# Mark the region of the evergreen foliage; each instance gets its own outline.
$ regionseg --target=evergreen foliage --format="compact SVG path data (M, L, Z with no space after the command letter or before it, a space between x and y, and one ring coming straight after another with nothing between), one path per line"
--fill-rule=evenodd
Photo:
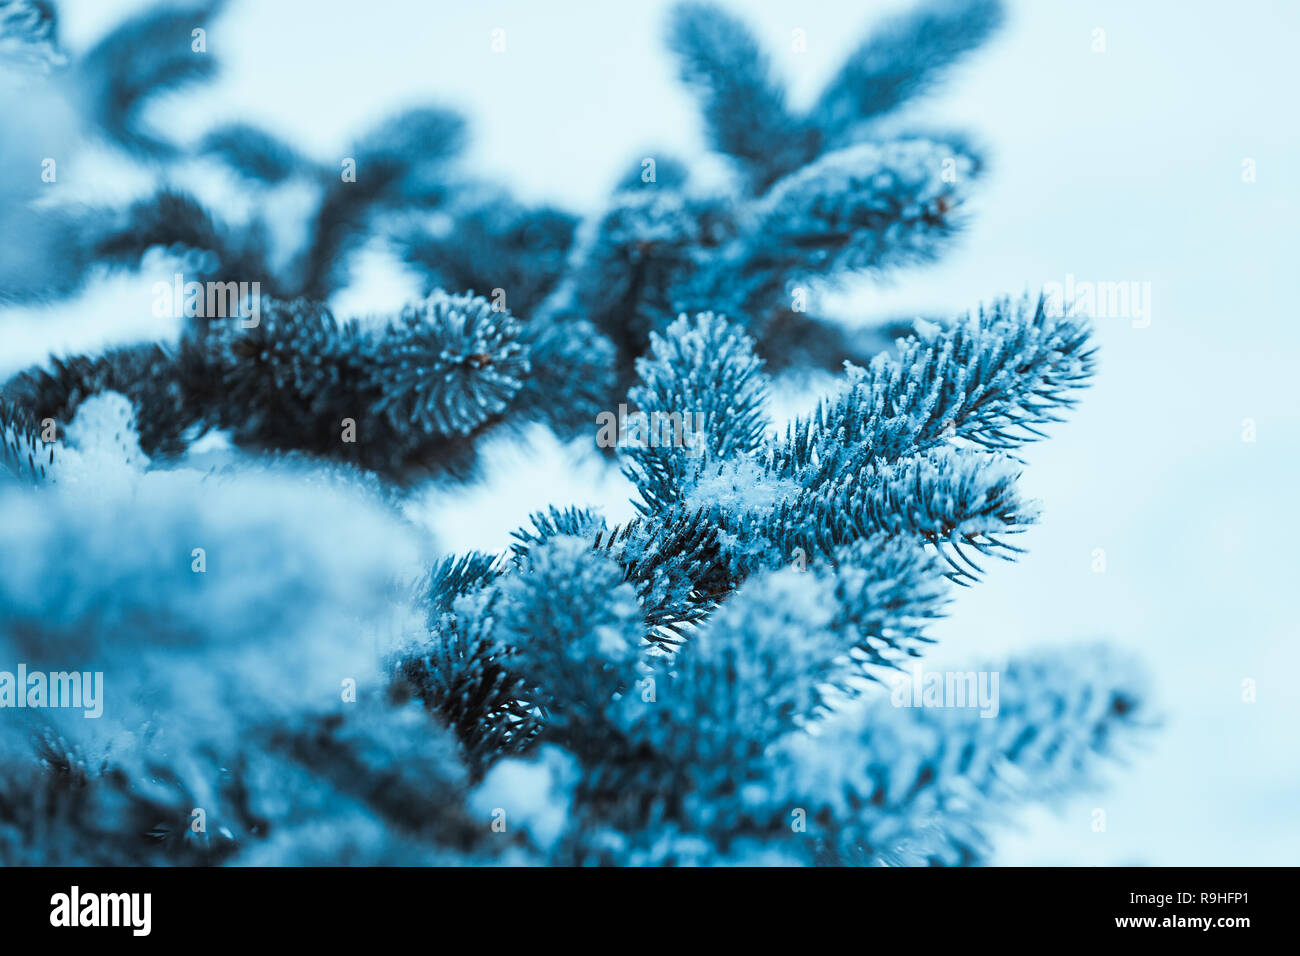
M422 274L427 292L473 290L514 315L526 372L515 403L448 418L431 441L386 455L356 454L338 445L273 436L280 450L348 457L396 478L445 469L463 475L474 460L473 444L484 422L543 420L567 437L628 388L653 333L681 312L713 311L745 326L773 367L814 365L836 370L845 358L864 363L889 340L876 330L851 331L814 313L816 283L932 260L961 225L960 205L982 162L963 134L921 131L885 136L879 121L989 36L1000 21L1000 6L988 0L964 0L956 5L924 6L871 34L808 114L794 116L758 42L741 23L714 7L689 3L678 8L667 31L685 82L698 92L712 141L738 168L734 190L712 193L690 192L687 166L669 156L653 157L654 177L631 176L581 231L575 216L549 206L529 207L500 188L468 178L456 163L468 135L462 118L439 106L416 107L375 124L348 151L356 175L305 156L271 133L241 122L219 126L190 150L161 140L140 119L152 97L210 76L216 55L190 53L189 29L219 13L220 4L144 12L121 26L83 57L59 66L93 95L74 101L113 143L172 167L211 161L227 167L256 201L295 184L316 196L303 238L292 255L278 249L264 218L229 223L173 184L121 208L49 213L40 229L70 268L36 288L29 279L7 284L9 296L65 294L77 290L92 267L135 267L151 249L184 257L186 278L199 282L258 282L264 296L305 314L286 321L309 330L322 317L325 300L347 281L349 260L366 242L383 241ZM52 381L35 370L3 390L20 401L71 415L77 400L109 386L133 398L153 389L160 355L119 354L107 368L102 357L70 357L57 364ZM146 402L137 404L145 447L174 454L186 446L176 429L155 439ZM229 417L220 396L204 390L182 417L216 422ZM174 377L188 378L190 365L221 361L174 342L159 347L189 352ZM23 28L54 44L53 8L37 5L49 16ZM262 449L268 436L244 428L235 438ZM111 51L141 47L148 52L125 63ZM310 431L337 432L337 420L321 420ZM14 208L26 216L25 196ZM583 385L575 397L564 385Z
M1017 450L1063 418L1094 371L1089 329L1032 298L998 300L942 323L923 321L886 351L790 304L794 285L900 268L941 254L982 161L959 132L885 133L884 119L989 37L1002 18L995 0L922 5L869 35L808 111L793 110L758 41L736 18L703 3L678 6L667 31L685 82L698 94L712 145L735 165L731 191L694 193L685 163L661 156L655 178L626 177L592 220L522 203L456 168L466 129L457 115L433 106L403 112L355 141L356 182L246 123L216 128L191 151L164 141L142 121L148 99L208 75L168 44L220 5L140 14L102 41L144 50L129 64L102 44L74 62L60 51L50 4L9 0L0 4L4 55L33 78L73 70L89 92L84 109L120 147L161 164L219 160L259 195L295 179L313 182L319 196L299 255L273 267L266 223L223 223L194 198L166 187L128 207L37 232L76 263L135 267L150 248L202 254L196 279L264 282L258 322L236 314L187 323L179 339L59 359L11 378L0 393L0 704L32 691L3 676L15 664L48 675L103 675L97 705L0 709L0 864L700 864L967 865L989 861L992 831L1018 804L1088 787L1151 718L1138 666L1101 646L1031 654L977 672L1000 675L995 716L963 706L898 706L896 681L927 654L954 586L978 582L983 560L1016 558L1015 536L1039 518L1020 490ZM591 509L555 506L534 515L507 552L439 556L402 510L408 488L432 474L467 475L488 429L535 421L590 441L595 417L621 403L668 429L620 435L613 454L636 490L635 517L615 525ZM379 237L425 276L428 293L393 316L337 319L327 304L356 249ZM769 418L770 374L795 363L843 369L836 389L784 427ZM223 470L203 471L192 446L215 429L239 447ZM86 278L75 270L16 295L67 295ZM0 213L30 223L30 195L0 192Z

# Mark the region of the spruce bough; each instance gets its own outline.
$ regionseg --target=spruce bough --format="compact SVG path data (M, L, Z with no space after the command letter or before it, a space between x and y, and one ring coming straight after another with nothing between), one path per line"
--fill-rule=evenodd
M116 395L92 404L98 427L77 420L38 481L21 455L6 458L17 481L1 498L6 650L37 665L71 654L131 686L105 723L147 721L150 729L126 742L59 711L28 711L25 732L6 722L0 840L7 862L86 860L87 840L107 862L648 863L968 864L988 859L988 829L1016 800L1054 796L1084 784L1146 719L1141 682L1130 663L1101 647L1027 656L1002 669L997 719L964 708L896 708L880 686L929 646L928 625L945 611L951 583L975 580L982 557L1013 557L1010 538L1036 518L1017 490L1014 450L1072 403L1092 364L1086 329L1029 301L1003 301L846 372L838 393L779 433L765 420L766 375L744 331L711 313L677 319L638 364L637 406L700 408L708 421L704 451L662 445L619 449L639 493L637 518L613 527L591 511L558 508L536 515L509 554L447 557L416 578L417 537L359 480L267 467L207 478L185 469L143 472L129 404ZM185 562L191 541L205 540L213 570L197 575ZM190 686L203 667L202 693L156 699L157 686ZM51 595L25 587L29 567L60 583ZM119 480L87 498L87 476ZM193 809L203 809L207 831L191 831ZM332 556L315 568L302 565L303 553Z
M868 35L808 110L792 108L756 37L719 8L690 2L673 12L667 38L734 181L720 192L695 191L688 166L665 155L626 179L591 220L523 203L455 168L465 129L456 114L428 106L379 123L355 144L355 182L246 123L214 129L189 153L141 122L150 96L203 79L170 43L191 27L167 13L144 12L76 61L59 49L51 5L5 3L3 47L46 74L74 73L89 90L90 118L125 151L177 167L197 157L223 162L257 196L299 179L320 188L302 250L273 268L264 222L236 228L169 187L126 208L35 217L22 190L0 193L0 209L67 267L8 282L6 300L71 294L91 264L134 268L148 251L199 252L200 279L265 282L260 325L224 317L187 324L179 339L60 359L14 376L0 391L0 864L700 864L967 865L990 861L992 829L1025 800L1057 799L1089 786L1150 720L1140 667L1102 645L1042 651L999 665L996 717L965 706L896 706L889 685L926 657L955 586L975 585L988 561L1014 559L1038 509L1019 492L1019 449L1065 415L1094 371L1088 328L1033 299L1001 300L954 320L920 321L892 347L796 307L810 287L935 259L948 246L984 161L964 133L885 122L996 30L1003 14L996 0L921 5ZM622 403L646 416L690 415L698 445L623 440L613 454L636 490L634 518L614 525L591 509L559 505L534 515L507 552L440 555L402 510L408 490L430 475L470 475L478 441L495 428L539 420L564 437L594 438L593 418ZM338 320L324 302L345 281L350 253L378 237L422 274L426 295L393 316ZM769 371L812 366L843 370L835 389L809 413L781 426L768 418ZM104 675L101 716L57 705L54 679L36 696L13 681L21 673ZM208 431L225 433L235 448L216 471L191 452ZM141 50L130 63L109 54L114 44Z

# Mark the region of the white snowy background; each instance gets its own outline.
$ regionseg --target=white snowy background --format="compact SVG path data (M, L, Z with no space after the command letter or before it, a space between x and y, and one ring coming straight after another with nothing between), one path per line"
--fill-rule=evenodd
M988 149L992 168L976 189L970 228L939 265L895 274L888 286L857 282L833 299L845 321L962 311L992 297L1066 280L1151 282L1151 325L1137 329L1127 317L1097 320L1101 373L1070 420L1028 451L1024 488L1044 502L1043 523L1021 541L1032 553L959 594L933 660L935 667L998 659L1017 649L1103 637L1139 653L1149 665L1162 724L1098 794L1021 815L1000 834L997 862L1012 864L1300 864L1300 658L1294 609L1300 533L1295 497L1300 431L1300 335L1295 297L1300 133L1295 122L1300 5L1287 0L1222 3L1167 0L1017 0L1005 30L908 116L967 127ZM154 121L182 142L227 119L261 124L322 160L343 156L352 137L397 108L432 101L458 108L472 121L468 166L529 198L593 212L628 163L661 148L695 161L705 147L699 117L663 46L666 0L448 3L408 0L235 0L208 31L209 50L223 62L218 81L164 102ZM549 504L596 504L614 519L627 515L627 483L595 457L537 429L526 439L490 443L485 482L464 489L426 489L409 506L445 549L501 548L529 512ZM58 353L174 334L173 322L152 317L149 271L99 280L71 302L0 311L0 375ZM796 104L809 102L869 26L905 3L734 1L790 82ZM368 250L333 304L342 313L393 309L412 294L416 281L379 249ZM87 144L59 168L60 181L89 199L142 193L150 180L110 153ZM70 0L61 3L63 41L80 50L143 3ZM200 169L192 186L233 212L241 198ZM815 388L777 394L780 415L815 401ZM298 215L290 196L279 219L291 243ZM506 53L491 53L492 29L506 30ZM794 29L806 31L807 52L792 52ZM1256 161L1257 182L1242 182L1244 159ZM1106 831L1093 831L1093 809L1106 810ZM1257 702L1242 701L1246 679L1257 683ZM1242 441L1244 419L1255 422L1256 441ZM1105 573L1093 572L1096 548L1105 549ZM1105 30L1105 52L1093 52L1095 29Z

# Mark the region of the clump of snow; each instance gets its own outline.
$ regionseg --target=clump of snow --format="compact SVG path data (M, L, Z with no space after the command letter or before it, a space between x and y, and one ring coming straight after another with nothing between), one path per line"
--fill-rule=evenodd
M573 788L580 775L576 758L556 745L546 745L537 749L529 759L515 758L499 760L486 775L479 787L470 793L468 802L472 812L493 823L499 820L505 835L519 828L525 831L536 848L544 852L551 851L565 832L573 799Z
M80 404L72 421L65 430L66 447L55 453L55 479L61 483L89 485L99 488L114 484L128 484L149 466L150 458L141 450L133 406L126 397L116 392L104 392L92 396Z
M90 496L78 485L0 489L0 668L26 663L32 670L102 672L104 689L102 720L83 720L81 711L49 710L43 712L69 740L87 745L168 733L192 746L203 738L234 746L243 728L311 710L340 707L347 680L361 696L383 684L382 657L422 626L422 617L400 599L401 587L425 556L419 534L386 507L354 489L307 482L295 471L270 469L231 476L205 476L189 470L145 472L128 484L106 485ZM25 730L9 740L25 750Z
M716 505L731 513L759 513L771 511L780 501L790 499L800 494L802 489L796 482L783 478L774 477L758 462L749 458L729 460L710 466L697 477L684 496L684 503L689 510L696 510Z

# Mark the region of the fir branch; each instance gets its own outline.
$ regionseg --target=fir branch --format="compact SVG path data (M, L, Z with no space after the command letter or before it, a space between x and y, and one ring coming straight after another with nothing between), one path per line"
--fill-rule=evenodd
M597 531L594 547L605 551L624 568L625 578L635 586L644 610L648 641L667 648L682 643L690 626L704 619L742 580L731 551L736 539L729 530L720 509L678 507L650 518L638 519L612 529Z
M54 444L41 441L35 422L27 411L0 396L0 478L5 478L27 484L39 484L48 479L54 462Z
M582 537L555 535L529 549L518 572L503 576L496 585L500 597L494 607L498 640L509 653L510 667L525 676L529 685L538 688L537 703L546 708L548 731L577 722L588 724L598 720L602 708L620 688L643 643L644 624L636 596L617 564L593 549Z
M914 97L932 89L944 72L956 61L982 45L1002 25L1003 11L1000 0L952 0L940 3L931 0L883 23L851 53L835 78L826 87L812 113L829 138L843 139L860 122L874 120Z
M637 360L636 367L641 383L628 393L637 413L646 414L652 432L624 453L624 472L637 486L649 510L661 509L679 498L684 484L705 461L755 454L763 443L768 422L766 415L767 385L760 360L753 355L753 341L713 313L704 313L689 321L683 314L662 336L651 333L651 355ZM653 434L654 426L663 422L676 430L665 444L663 434Z
M195 197L165 186L153 194L107 216L102 225L89 231L88 246L95 259L119 268L136 268L150 249L162 249L174 255L200 252L192 274L205 280L228 281L259 281L267 295L283 296L294 287L269 269L270 239L265 229L255 224L237 231L220 222Z
M152 345L113 350L95 358L54 359L51 370L33 369L13 377L0 392L38 417L66 423L86 397L113 390L131 398L140 424L142 448L150 455L176 456L206 428L229 429L237 445L269 452L300 452L361 465L402 483L439 469L462 474L473 464L476 438L490 428L509 422L548 420L563 434L578 416L589 419L610 381L608 345L597 336L579 342L558 329L522 329L508 312L495 310L483 297L438 292L384 324L338 323L328 310L304 300L288 302L262 297L256 326L243 317L216 318L172 347ZM343 440L344 419L355 422L355 443ZM571 376L582 379L585 387L564 389Z
M428 602L435 617L450 611L456 598L482 587L503 571L502 563L499 556L472 551L460 556L448 556L434 566L419 587L420 598Z
M769 62L745 24L713 5L683 2L674 9L669 31L669 45L678 56L682 80L698 94L714 147L742 163L756 191L811 159L819 148L819 133L786 109L784 89L772 76Z
M396 671L431 712L437 715L455 735L473 773L478 773L499 757L520 751L540 733L543 725L536 708L527 701L533 692L509 662L507 649L502 648L493 631L490 609L494 591L479 592L471 590L452 600L450 605L432 624L429 640L404 655Z
M948 145L920 140L880 144L864 143L828 154L776 184L758 207L756 227L745 253L742 310L750 315L775 308L771 300L783 292L786 279L845 271L861 271L933 260L958 224L954 210L961 204L971 163L965 156L952 156ZM950 163L952 178L945 178L945 163Z
M1036 519L1036 507L1020 500L1015 482L1020 475L1013 463L996 455L956 453L946 450L867 468L861 475L851 474L837 481L823 492L824 499L832 504L839 522L848 522L855 534L864 537L881 531L895 536L912 535L933 546L949 565L948 577L962 584L982 573L981 567L962 549L964 545L980 554L1011 557L1019 550L1002 542L998 536L1019 533Z
M517 339L527 350L531 368L506 413L512 421L538 421L546 424L561 438L590 437L590 424L598 412L607 408L609 397L615 387L616 354L613 345L588 322L575 319L552 322L534 319L522 324Z
M765 196L735 204L720 197L696 197L669 190L619 193L578 243L572 277L564 289L568 310L551 301L550 314L586 316L619 346L621 384L631 379L633 358L649 348L651 334L663 332L670 318L682 312L717 311L743 324L758 343L759 353L790 365L786 339L792 313L791 283L812 278L839 278L848 273L877 271L936 258L962 223L958 215L974 161L943 143L920 140L883 144L862 144L824 156L777 182ZM820 363L837 367L846 354L822 357ZM867 359L875 343L863 343L865 348L848 353Z
M528 371L528 359L515 339L518 328L508 313L497 312L481 297L436 294L422 304L405 309L394 321L379 329L365 329L355 322L339 325L325 309L314 309L306 302L264 305L259 325L248 329L240 318L213 322L207 344L226 396L216 410L216 424L233 430L236 441L256 447L301 450L333 457L353 456L363 465L393 475L437 461L436 452L441 442L467 436L495 419L507 407ZM340 439L347 418L356 423L356 441L349 446Z
M486 300L472 295L456 296L437 293L417 306L405 308L398 318L364 344L379 397L372 410L383 413L396 431L410 426L429 434L466 434L506 408L530 370L527 354L517 340L518 327L508 312L495 310Z
M126 396L134 406L141 447L150 457L175 455L186 448L186 432L200 422L201 412L191 400L205 378L201 362L188 348L170 349L157 344L110 349L96 357L52 358L50 370L35 368L12 377L0 391L10 402L28 409L33 420L53 419L60 437L87 398L114 391Z
M571 314L589 321L619 346L619 388L625 388L633 373L633 361L649 347L650 334L679 312L677 290L687 276L707 263L706 211L694 200L672 191L619 192L611 201L608 209L590 226L580 244L572 274L564 292L572 301Z
M578 220L565 211L549 206L529 207L505 194L472 197L470 201L454 200L443 228L435 229L424 222L402 224L393 228L395 242L406 261L420 268L432 286L480 291L502 301L515 315L528 318L562 278Z
M765 746L825 710L824 687L845 673L847 647L833 626L834 611L833 587L827 578L802 576L795 568L754 575L673 657L663 660L661 686L654 704L633 706L638 734L652 741L658 750L670 751L688 762L759 758Z
M854 470L854 464L877 458L888 462L932 447L951 438L961 438L992 450L1010 450L1043 434L1035 426L1061 420L1060 413L1076 404L1072 392L1085 385L1093 372L1094 354L1086 325L1074 319L1051 316L1041 296L1035 305L1028 300L998 302L941 331L933 327L900 342L899 356L880 355L865 369L855 369L843 393L792 425L773 451L772 465L780 474L796 478L812 489Z
M365 190L377 191L388 201L399 200L405 205L438 206L446 199L448 180L446 166L463 151L467 140L465 120L456 112L439 107L421 106L390 116L356 139L354 151L358 166L358 181L354 185L371 182L382 184L382 191L368 184Z
M532 549L552 538L560 536L581 537L598 536L606 528L605 521L589 509L572 507L561 509L551 506L548 510L530 515L532 529L522 528L511 533L515 540L510 547L518 564L526 561Z
M88 113L97 118L104 131L125 147L156 157L174 155L178 148L153 134L141 121L148 103L159 95L212 77L217 65L211 53L192 51L192 29L205 26L224 4L224 0L198 0L186 8L161 8L148 10L122 23L97 42L76 64L77 84L88 101ZM134 51L131 56L124 56L122 50Z
M309 168L309 161L297 153L292 146L269 133L247 123L237 122L224 125L212 130L205 135L196 150L199 155L210 156L221 162L238 175L254 183L278 184Z
M806 808L810 820L828 820L823 833L825 851L838 863L970 864L983 861L988 855L988 826L1001 820L1008 804L1061 796L1093 784L1104 761L1121 757L1137 732L1150 726L1141 670L1133 662L1103 646L1086 646L1063 652L1046 652L1015 660L999 671L997 715L989 719L970 707L891 706L887 699L828 719L816 737L791 738L782 745L782 786L789 786L791 804ZM867 761L844 761L844 753L864 751ZM902 684L893 696L908 699L910 688Z
M922 653L923 648L934 642L925 629L945 612L949 596L942 563L913 542L883 532L842 547L835 552L831 562L812 561L811 573L833 581L833 630L841 634L868 676L874 675L868 665L893 668Z

